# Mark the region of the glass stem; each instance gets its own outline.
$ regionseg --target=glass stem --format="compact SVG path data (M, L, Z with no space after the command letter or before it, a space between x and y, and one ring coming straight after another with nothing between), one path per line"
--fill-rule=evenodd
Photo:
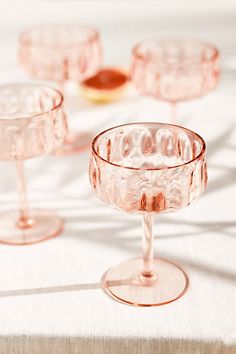
M143 214L143 220L142 218L143 226L143 243L142 247L143 266L141 276L145 279L149 279L153 278L154 274L153 269L153 260L154 256L153 247L153 233L154 215L152 214Z
M17 222L18 227L22 228L22 229L31 227L32 225L32 221L29 216L28 202L27 197L26 183L25 179L23 161L21 160L17 160L16 163L17 183L18 194L19 202L19 210L20 214L19 218Z
M177 106L176 102L171 102L170 105L170 123L173 124L177 124L176 118Z

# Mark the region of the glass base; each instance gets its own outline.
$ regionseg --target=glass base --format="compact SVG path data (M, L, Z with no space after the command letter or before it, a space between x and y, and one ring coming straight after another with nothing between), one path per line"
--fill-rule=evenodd
M142 258L134 258L126 261L115 267L108 270L102 278L102 287L104 291L114 299L123 303L135 306L157 306L167 304L176 300L183 296L187 290L189 281L186 274L178 265L163 259L154 259L153 264L153 268L154 274L153 278L148 278L141 276L140 271L142 268Z
M93 138L93 137L90 133L86 132L79 132L74 134L70 133L67 137L65 143L59 148L55 151L52 153L55 155L63 156L64 155L70 155L74 154L79 153L89 148L92 142Z
M30 217L29 226L24 228L19 227L18 221L19 219L19 211L12 211L4 212L0 213L0 243L12 245L27 245L40 242L49 239L58 235L62 231L63 225L63 221L56 215L52 212L47 210L42 210L30 210Z

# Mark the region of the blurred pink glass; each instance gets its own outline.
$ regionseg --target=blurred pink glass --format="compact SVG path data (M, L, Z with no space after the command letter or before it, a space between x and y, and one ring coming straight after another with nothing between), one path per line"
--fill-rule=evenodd
M19 211L8 211L0 213L0 242L9 244L22 245L34 243L56 236L62 229L63 224L61 219L51 211L38 209L32 210L28 208L26 185L23 168L23 161L27 159L51 153L54 149L59 147L64 142L67 131L66 117L63 108L63 97L60 92L47 86L38 84L27 84L12 84L0 86L0 160L5 161L13 160L16 161L17 180L19 199Z
M149 95L170 103L171 111L170 118L171 122L176 122L176 104L179 102L190 100L200 97L206 94L216 86L219 78L219 53L217 49L209 44L192 40L185 40L165 39L161 40L155 39L148 39L141 42L134 47L132 52L131 69L131 74L132 80L137 90L145 95Z
M124 303L136 306L154 306L166 304L178 299L186 292L188 285L188 278L186 274L178 265L166 260L154 257L153 250L153 229L154 215L159 213L175 211L187 206L201 196L207 185L206 148L203 139L197 134L180 126L158 123L132 123L112 128L101 133L93 140L89 173L91 184L98 198L110 205L118 209L133 213L141 213L143 221L143 248L142 257L127 260L119 265L108 270L102 280L103 290L114 298Z
M65 94L65 83L71 80L77 83L82 81L94 75L99 69L101 65L102 57L100 38L98 31L92 27L75 24L65 24L38 25L22 32L19 38L19 45L18 54L19 62L22 67L32 78L36 79L53 81L57 83L59 89ZM78 133L69 132L65 144L61 153L68 154L80 151L87 147L91 140L90 134L80 132Z

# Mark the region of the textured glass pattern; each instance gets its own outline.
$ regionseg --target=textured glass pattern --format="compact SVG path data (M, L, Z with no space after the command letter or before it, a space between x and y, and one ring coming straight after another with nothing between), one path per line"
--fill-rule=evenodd
M132 80L139 91L144 94L153 96L169 102L178 102L193 99L202 96L215 87L219 77L219 55L217 49L207 44L196 41L174 40L160 40L150 39L142 42L135 47L132 54L131 73Z
M50 25L36 26L23 32L20 37L18 53L19 61L21 65L28 74L35 78L63 82L70 79L74 80L81 81L95 74L101 64L101 59L102 55L99 35L96 30L87 26L83 26L75 24L54 24Z
M113 128L99 135L94 141L90 164L90 181L98 197L105 202L118 208L130 212L153 212L157 213L176 210L186 206L190 203L199 198L205 189L207 180L205 145L201 137L187 129L173 125L157 123L135 123Z
M9 85L0 86L0 160L14 160L19 159L21 160L40 155L46 154L51 152L63 143L67 130L66 117L62 106L63 100L62 95L57 91L47 86L34 84L13 84Z

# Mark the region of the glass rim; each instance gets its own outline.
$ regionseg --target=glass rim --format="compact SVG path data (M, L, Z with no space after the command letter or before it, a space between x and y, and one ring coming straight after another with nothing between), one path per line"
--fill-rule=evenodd
M146 56L139 53L140 48L145 42L150 41L156 42L159 43L167 41L170 41L182 43L191 43L196 44L207 47L213 51L212 56L211 54L210 58L204 58L194 63L200 65L206 63L213 62L219 58L219 51L217 47L208 42L203 41L196 39L191 38L193 39L183 38L185 39L177 38L173 37L173 38L169 37L163 38L153 37L149 37L147 38L142 40L135 45L132 50L132 55L134 59L146 61L148 63L157 63L157 60L148 60ZM176 64L165 64L165 62L163 62L164 66L167 65L171 66L172 65L176 67L180 66L182 65L178 63ZM190 64L195 62L191 60Z
M57 23L44 23L36 25L31 26L22 31L19 36L19 44L25 47L36 47L46 49L63 49L61 48L69 49L86 44L87 43L92 43L95 41L100 39L100 35L98 29L97 29L92 26L84 24L74 23L63 22L61 23L55 22ZM51 44L51 45L43 43L42 41L33 41L30 37L31 32L36 29L43 30L45 26L46 27L56 28L58 26L64 27L68 26L69 27L74 25L79 29L87 30L88 32L91 31L91 35L86 38L86 39L79 41L78 40L74 42L69 44L69 43L62 46L55 44Z
M49 89L53 92L57 94L59 98L59 103L53 105L50 109L44 110L41 112L33 114L19 116L19 117L13 117L11 118L9 113L9 117L10 118L1 118L2 117L7 117L8 113L0 113L0 117L0 122L6 122L6 120L10 120L15 121L24 120L34 118L40 118L46 114L47 114L54 111L59 108L63 106L64 98L61 92L55 88L49 85L37 83L31 83L27 82L25 83L13 83L1 84L0 86L0 90L6 88L14 88L20 87L18 88L33 87L40 88L45 89L43 88Z
M93 139L92 144L92 152L97 158L111 166L117 167L130 170L143 171L160 171L165 170L174 169L188 165L198 160L205 154L206 148L206 144L203 138L198 134L187 128L177 125L167 123L153 122L136 122L132 123L133 122L130 123L122 124L105 130L100 133ZM114 130L118 128L130 126L134 126L135 124L136 126L143 125L157 125L165 127L179 128L182 130L192 134L199 138L202 144L202 147L200 153L195 157L188 161L184 162L184 163L171 166L168 166L160 168L146 168L134 167L126 166L114 163L108 161L104 158L99 155L96 150L95 147L97 140L103 135L110 131Z

